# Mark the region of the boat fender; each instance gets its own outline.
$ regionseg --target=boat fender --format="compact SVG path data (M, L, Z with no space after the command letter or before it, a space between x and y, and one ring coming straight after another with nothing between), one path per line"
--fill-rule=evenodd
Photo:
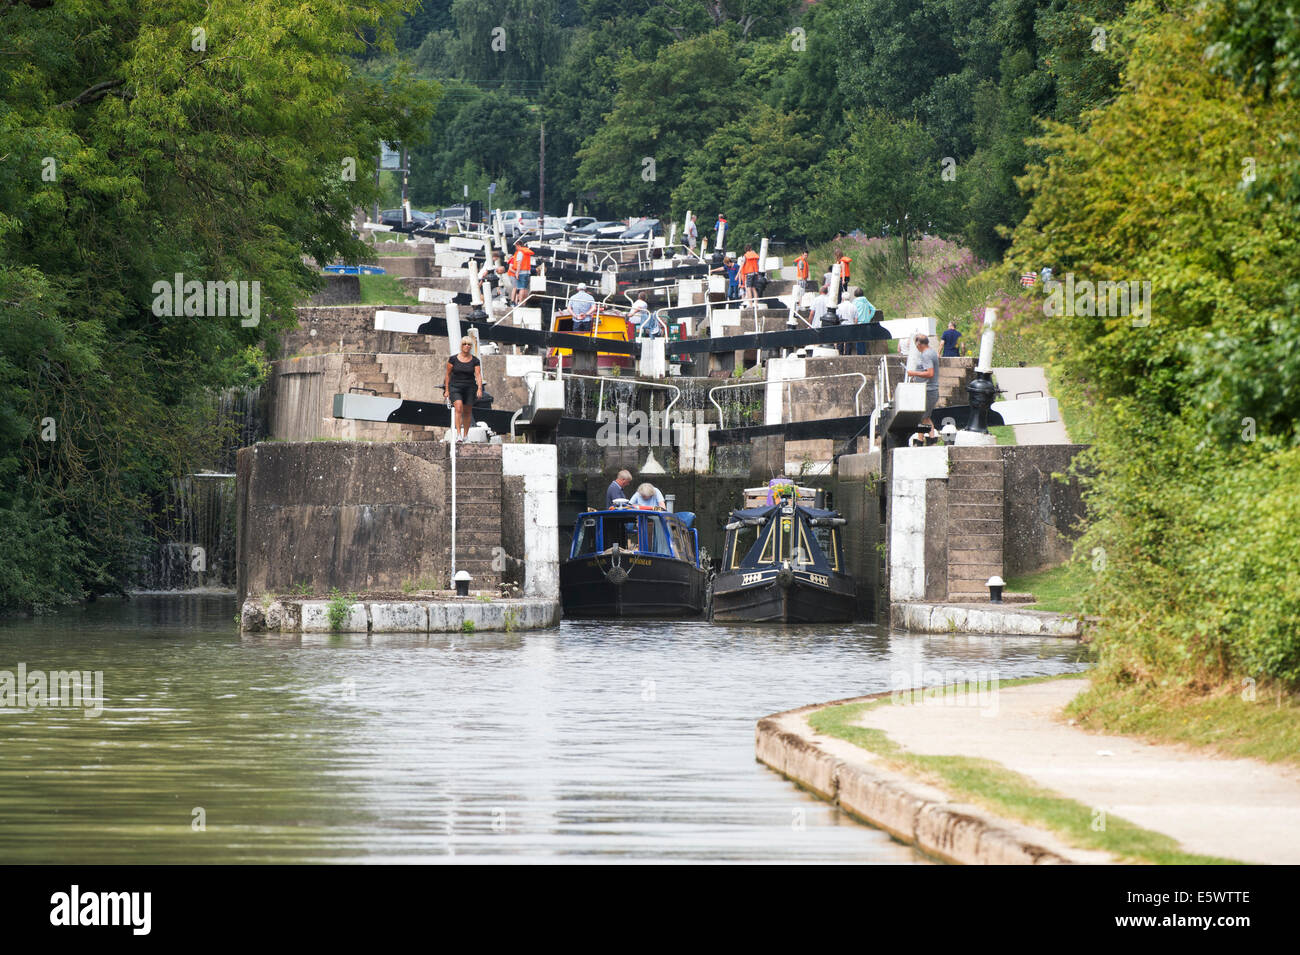
M782 566L776 577L776 581L779 586L784 589L788 589L794 581L795 577L794 572L788 563L782 563Z

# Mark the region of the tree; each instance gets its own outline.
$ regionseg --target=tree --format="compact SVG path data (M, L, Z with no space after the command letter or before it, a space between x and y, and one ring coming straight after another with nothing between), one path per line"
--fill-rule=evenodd
M803 201L809 189L808 170L815 163L820 144L819 137L798 135L793 117L762 103L742 119L734 120L715 132L691 158L679 186L673 192L673 217L681 220L689 208L700 214L727 213L729 222L728 234L746 242L750 236L791 238L790 210Z
M736 86L742 68L731 41L721 30L676 43L660 51L652 62L638 62L625 56L614 72L619 86L612 111L604 116L601 126L579 152L579 178L583 185L596 191L603 209L622 214L645 214L669 209L671 191L683 174L687 157L721 126L752 108L755 97L751 91Z
M796 219L813 239L828 238L836 232L860 229L873 234L884 231L902 236L904 265L910 265L909 240L927 231L938 232L948 228L958 206L958 185L945 177L940 154L927 130L915 119L898 120L874 110L860 120L851 116L849 124L853 131L846 146L831 151L815 170L812 197Z
M391 50L390 24L406 7L396 0L367 0L315 10L284 0L218 0L203 4L142 5L126 0L70 0L66 4L0 4L0 299L3 359L0 363L0 525L10 521L21 539L45 544L6 554L17 566L0 577L0 609L50 603L51 589L73 596L122 588L131 580L152 504L171 476L193 466L209 438L208 390L235 383L248 346L274 347L278 329L292 321L292 305L320 281L303 256L323 262L366 254L349 227L353 210L372 196L368 170L379 140L411 140L422 126L437 89L411 82L399 68L386 83L357 72L367 32ZM172 283L179 272L185 281L242 283L250 304L258 291L260 315L158 314L157 283Z

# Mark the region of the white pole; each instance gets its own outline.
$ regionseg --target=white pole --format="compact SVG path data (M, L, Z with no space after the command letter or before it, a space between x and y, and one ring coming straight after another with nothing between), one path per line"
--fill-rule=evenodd
M670 233L667 247L670 251L675 245L677 227L677 223L674 221L670 227Z
M715 251L723 251L724 241L727 224L724 220L718 230L715 247Z
M833 266L832 271L831 285L829 291L830 299L828 308L832 308L838 305L840 300L841 265L837 263Z
M573 215L574 205L571 201L567 206L567 210L566 219L572 219Z
M445 307L448 332L449 349L448 356L455 355L459 350L459 344L461 336L458 306L454 303L447 303Z
M991 373L993 369L992 362L994 339L994 327L997 317L997 309L988 306L985 311L984 325L978 365L975 370L978 372Z

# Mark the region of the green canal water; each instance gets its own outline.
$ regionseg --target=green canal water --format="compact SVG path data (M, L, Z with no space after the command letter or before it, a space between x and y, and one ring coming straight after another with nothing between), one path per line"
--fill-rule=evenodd
M1010 637L906 636L863 625L782 629L712 626L706 623L566 623L557 631L514 634L239 637L233 596L168 595L101 601L59 615L0 623L0 671L101 671L104 709L97 716L83 708L0 706L0 863L216 863L518 861L745 861L907 863L925 861L916 853L804 792L754 760L754 722L762 716L803 704L891 689L893 675L935 671L996 673L1004 678L1082 670L1081 650L1074 642Z

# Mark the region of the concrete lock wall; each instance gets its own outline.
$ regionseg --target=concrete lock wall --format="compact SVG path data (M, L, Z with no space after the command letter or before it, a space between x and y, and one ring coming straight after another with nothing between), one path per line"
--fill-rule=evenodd
M881 600L883 555L881 546L885 529L880 510L880 454L843 455L838 461L834 489L834 504L846 521L841 531L846 570L855 578L858 604L857 611L861 619L878 620L889 603Z
M1085 445L998 446L1003 483L1002 546L1000 567L991 568L1005 578L1055 567L1068 560L1085 514L1078 477L1058 481L1053 475L1064 475ZM928 448L899 448L894 450L888 520L890 600L894 603L924 600L949 600L949 523L952 495L949 485L950 448L941 446Z
M1087 445L1042 445L1007 447L1002 449L1005 487L1004 510L1004 576L1018 576L1057 566L1068 560L1086 513L1079 477L1066 475L1078 454L1087 449ZM1053 475L1067 476L1065 481L1056 480Z
M315 592L401 593L403 582L431 578L444 587L449 574L450 519L447 495L447 448L433 442L405 444L333 443L266 443L239 450L237 461L237 586L241 600L249 594L288 593L305 586Z
M553 597L559 594L559 572L558 463L557 448L553 445L503 444L502 449L503 500L502 545L507 554L522 562L522 574L518 570L512 579L522 584L524 595L531 597Z

